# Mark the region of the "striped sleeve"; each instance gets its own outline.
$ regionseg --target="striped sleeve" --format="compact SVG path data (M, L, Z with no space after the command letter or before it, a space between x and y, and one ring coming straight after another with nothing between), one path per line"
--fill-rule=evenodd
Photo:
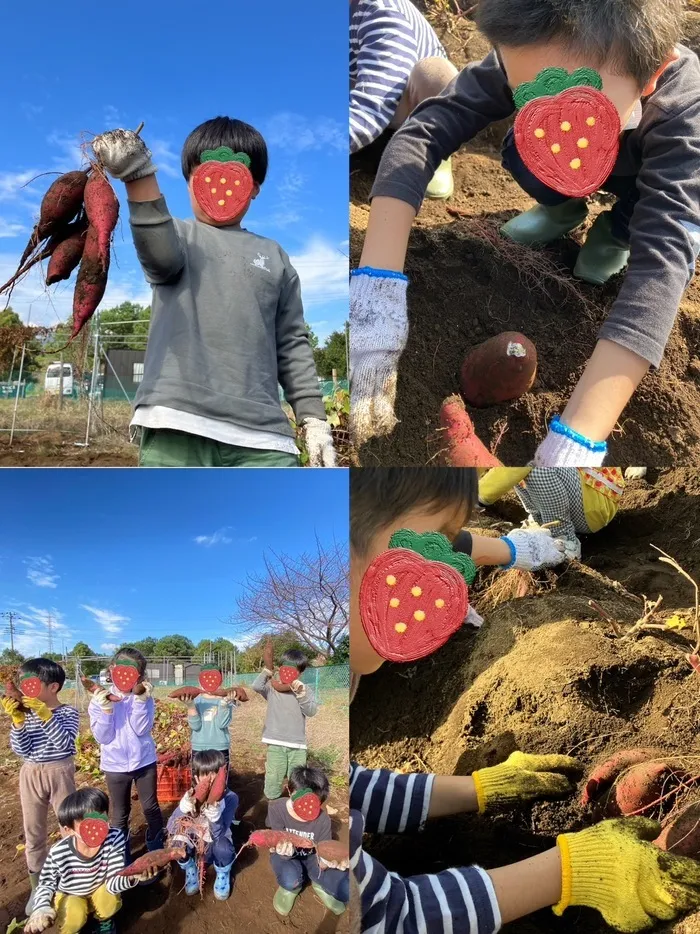
M75 741L79 731L79 715L77 709L66 705L55 710L51 718L42 725L45 732L56 752L69 756L75 754Z
M388 872L385 867L362 849L363 816L357 811L350 811L350 841L351 867L359 889L362 915L361 930L366 934L495 934L501 927L500 911L492 883L487 873L478 867L455 868L436 874L426 874L404 878L395 873Z
M365 828L368 832L389 833L411 832L422 829L428 814L434 779L434 775L416 774L405 775L386 770L370 770L353 763L351 768L350 785L350 806L363 814Z
M128 890L137 884L136 878L118 875L126 866L126 859L125 838L122 832L113 830L109 832L114 834L113 843L107 856L106 869L106 888L111 894L116 895Z
M50 851L41 870L39 881L36 889L34 901L34 910L51 908L54 895L58 889L60 874L59 869L51 851Z
M27 758L32 749L32 743L31 736L25 725L19 728L12 726L10 733L10 744L11 748L15 754L23 758Z

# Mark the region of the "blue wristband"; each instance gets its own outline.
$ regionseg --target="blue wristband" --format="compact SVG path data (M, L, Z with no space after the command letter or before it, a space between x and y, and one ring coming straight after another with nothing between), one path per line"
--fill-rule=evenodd
M555 433L566 437L570 440L590 451L597 453L607 453L607 446L606 442L596 442L592 441L561 422L559 416L555 416L550 425L550 430Z
M366 266L351 271L351 277L362 275L377 278L398 279L404 281L408 281L408 277L401 272L373 268L373 267Z
M500 565L501 569L506 570L511 569L515 564L517 555L516 548L513 542L507 536L503 536L500 540L505 543L508 547L511 555L511 560L508 564Z

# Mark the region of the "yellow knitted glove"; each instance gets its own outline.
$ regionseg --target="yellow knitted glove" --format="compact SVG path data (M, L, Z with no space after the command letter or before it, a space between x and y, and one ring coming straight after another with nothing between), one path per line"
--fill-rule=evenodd
M621 932L637 932L653 927L659 920L670 921L679 914L700 907L700 863L685 857L677 857L659 849L650 842L659 835L661 827L655 822L638 816L603 822L579 833L560 835L557 840L562 862L562 893L560 902L552 909L560 916L568 906L588 906L598 910L609 925Z
M25 721L25 714L19 708L19 703L15 700L6 696L2 696L0 699L0 704L4 710L11 718L13 726L18 728L23 726Z
M472 773L478 801L479 813L509 806L521 801L552 797L561 797L573 791L573 786L567 777L567 773L581 773L582 767L578 761L570 757L562 755L530 755L520 752L513 752L505 762L493 767L485 768Z
M24 697L23 702L24 706L33 711L40 720L44 722L48 722L52 715L52 711L44 702L37 698Z

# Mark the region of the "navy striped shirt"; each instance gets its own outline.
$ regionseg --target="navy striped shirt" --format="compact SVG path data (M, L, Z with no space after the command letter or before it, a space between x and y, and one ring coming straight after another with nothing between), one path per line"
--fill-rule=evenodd
M42 869L34 900L34 910L50 908L55 894L59 892L84 898L93 894L104 885L111 894L117 895L137 885L136 877L119 876L119 872L125 867L125 837L121 830L110 828L106 840L94 857L88 858L77 852L74 836L64 837L51 848Z
M350 151L355 152L370 144L389 126L404 92L412 69L421 60L431 57L448 57L432 27L409 0L352 0L350 28L350 76L351 80L350 113Z
M385 770L368 770L354 763L351 768L350 797L351 816L350 833L351 866L360 891L362 911L362 934L492 934L501 928L500 912L493 885L487 873L478 867L453 868L436 874L426 874L404 878L387 870L362 849L363 832L393 833L421 830L428 814L434 776L421 774L404 775Z
M22 727L11 727L10 744L13 751L23 759L36 763L55 762L72 756L76 753L75 741L79 731L79 715L77 709L68 705L63 705L54 709L51 718L45 723L32 711L27 713Z

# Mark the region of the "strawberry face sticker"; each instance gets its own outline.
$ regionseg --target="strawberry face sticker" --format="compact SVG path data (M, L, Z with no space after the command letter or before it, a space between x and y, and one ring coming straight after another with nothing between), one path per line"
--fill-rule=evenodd
M281 666L279 670L279 680L284 684L290 684L299 678L299 672L296 667L288 666Z
M130 693L138 681L140 676L139 669L135 662L128 659L120 659L118 663L111 667L111 676L113 684L124 694Z
M29 674L24 674L20 676L19 682L20 690L26 697L33 698L37 698L41 692L42 688L42 682L37 676Z
M319 816L321 809L321 800L310 788L302 788L295 792L292 796L293 807L296 814L300 816L303 820L315 820Z
M223 676L218 666L212 664L202 666L199 676L199 683L203 690L210 693L217 691L221 687L223 680Z
M108 815L96 812L88 812L80 823L79 834L85 844L91 847L100 847L105 841L109 831Z
M613 170L619 153L621 126L618 110L602 92L603 83L599 73L583 67L570 74L563 68L548 68L541 72L534 81L520 86L514 94L515 103L520 110L514 128L516 146L527 168L541 181L554 190L569 197L582 198L599 190Z
M220 147L215 150L205 150L200 157L201 164L192 175L192 191L201 209L214 221L224 224L234 221L244 210L250 202L255 184L250 169L250 158L244 153L234 153L229 147Z

